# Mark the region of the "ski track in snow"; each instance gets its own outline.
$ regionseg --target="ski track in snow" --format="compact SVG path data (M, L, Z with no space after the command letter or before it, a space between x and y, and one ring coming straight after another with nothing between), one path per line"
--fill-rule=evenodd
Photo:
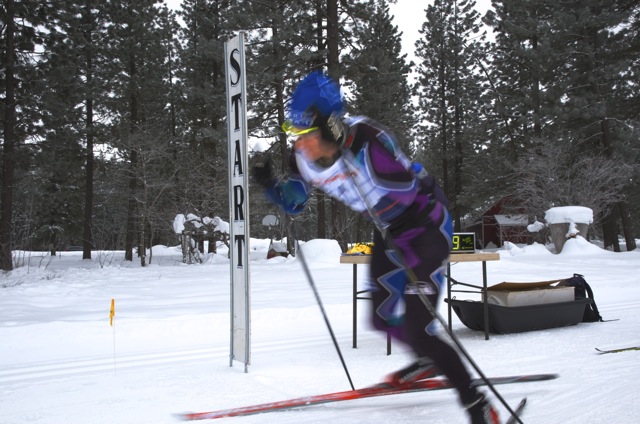
M164 352L155 352L121 355L117 355L115 362L113 357L83 358L65 361L47 361L16 366L9 370L0 370L0 384L4 383L25 381L34 379L40 381L47 379L56 379L62 376L98 374L115 370L127 370L181 362L208 361L219 359L229 358L229 346L214 348L189 349ZM319 336L314 337L300 338L287 342L280 341L271 343L267 342L252 344L252 352L259 354L264 354L297 347L303 344L306 348L326 345L327 336ZM343 339L349 335L342 335Z

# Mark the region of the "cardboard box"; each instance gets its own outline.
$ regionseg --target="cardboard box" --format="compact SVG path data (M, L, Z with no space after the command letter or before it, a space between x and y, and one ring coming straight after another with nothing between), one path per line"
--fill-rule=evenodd
M575 300L574 287L551 287L547 288L537 288L522 290L487 290L487 301L491 304L509 307L515 307L533 305L548 304L573 301Z
M543 281L533 282L504 282L488 287L487 292L487 299L488 303L501 306L512 307L557 303L571 301L575 300L575 289L572 287L558 287L553 285L559 283L562 279Z

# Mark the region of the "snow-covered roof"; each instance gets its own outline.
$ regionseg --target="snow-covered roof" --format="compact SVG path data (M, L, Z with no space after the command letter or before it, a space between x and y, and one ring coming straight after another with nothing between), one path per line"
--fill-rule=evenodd
M528 219L527 215L519 214L508 215L496 214L494 216L499 226L526 226L528 223Z

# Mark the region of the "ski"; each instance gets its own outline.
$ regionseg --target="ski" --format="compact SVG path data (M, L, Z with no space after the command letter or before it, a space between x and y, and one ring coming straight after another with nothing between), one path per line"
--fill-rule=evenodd
M636 346L632 347L620 348L615 349L605 350L597 348L595 348L600 354L617 353L626 351L639 350L640 350L640 346Z
M176 414L177 418L187 421L224 418L226 417L241 416L285 410L334 402L414 392L449 389L453 387L448 380L436 378L413 382L396 388L383 384L373 386L355 390L338 392L307 396L285 400L229 409L205 412L195 412ZM525 375L488 378L491 384L496 385L549 380L557 378L558 374L532 374ZM477 378L472 381L472 386L482 386L487 384L483 379Z
M528 399L525 396L519 403L514 410L515 415L510 416L507 420L505 424L513 424L517 423L524 408Z

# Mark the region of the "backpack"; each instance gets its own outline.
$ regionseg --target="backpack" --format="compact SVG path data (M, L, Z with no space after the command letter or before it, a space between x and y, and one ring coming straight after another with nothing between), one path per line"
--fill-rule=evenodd
M574 274L573 277L563 280L558 283L558 286L563 286L574 287L575 291L575 299L588 299L589 301L585 306L582 322L602 322L603 320L598 310L593 296L593 292L591 288L584 278L584 276L579 274Z

